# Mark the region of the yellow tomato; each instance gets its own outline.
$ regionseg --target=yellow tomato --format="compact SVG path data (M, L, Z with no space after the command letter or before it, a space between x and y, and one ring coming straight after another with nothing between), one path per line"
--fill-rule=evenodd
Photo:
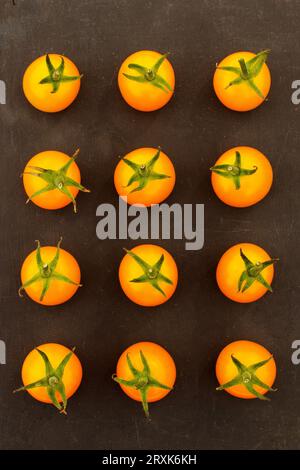
M271 84L271 77L269 69L265 62L270 51L266 50L256 54L244 51L233 53L222 60L217 66L213 80L213 84L215 92L220 101L228 108L233 110L242 112L254 109L264 102L269 92Z
M247 303L255 301L262 297L268 291L272 292L271 284L274 276L274 269L273 265L278 259L271 259L267 252L258 246L250 243L241 243L231 247L224 253L219 262L217 267L216 276L218 285L223 294L233 301L243 303Z
M143 50L130 55L121 65L118 76L118 85L123 98L129 105L137 110L147 112L157 110L161 108L167 104L173 95L175 86L175 76L173 68L171 64L167 58L167 54L163 55L155 51Z
M81 176L79 168L75 162L75 159L79 152L78 148L71 158L64 153L55 150L41 152L30 159L26 165L23 174L23 182L25 191L28 197L27 202L31 201L39 207L50 210L54 210L62 208L73 202L74 213L77 211L76 197L79 191L90 192L88 189L81 185Z
M251 341L241 340L228 344L221 352L218 357L216 364L216 373L219 384L218 390L223 390L236 397L246 399L255 399L253 398L266 399L264 396L268 391L275 391L272 387L276 377L276 364L270 352L261 345Z
M154 204L159 204L165 200L171 193L175 184L175 169L169 157L159 149L149 148L139 148L126 155L118 164L115 170L114 177L114 181L117 192L121 197L126 198L127 203L133 205L137 205L141 204L147 206Z
M51 246L40 247L40 243L38 241L38 247L27 256L23 263L21 270L21 279L22 285L19 291L19 295L24 290L31 299L40 304L50 306L58 305L63 303L70 299L76 292L80 285L80 279L81 275L79 266L75 258L68 252L60 248L61 239L57 247Z
M157 306L167 301L175 292L178 280L178 272L176 264L172 256L166 250L159 246L148 244L146 245L140 245L135 247L126 254L121 262L119 269L119 278L122 289L128 298L139 305L144 306Z
M273 174L272 167L268 159L259 151L253 147L240 146L231 149L222 154L211 169L211 180L214 191L221 201L233 207L248 207L259 202L267 195L271 188L273 180Z
M54 343L47 343L39 346L30 352L26 357L23 363L22 370L22 379L24 386L15 391L21 391L26 390L32 397L41 402L46 403L52 403L62 413L66 414L67 400L77 391L82 379L82 367L80 362L74 351L62 345Z
M155 402L160 400L170 393L174 385L176 378L176 367L174 361L169 353L164 348L157 344L152 342L139 342L129 347L123 352L118 361L116 373L113 378L127 395L134 400L142 402L146 416L149 418L148 403Z
M68 107L75 99L79 93L81 76L75 64L67 57L56 54L47 54L38 58L29 65L24 73L23 82L23 91L28 101L36 108L41 111L52 113L61 111Z

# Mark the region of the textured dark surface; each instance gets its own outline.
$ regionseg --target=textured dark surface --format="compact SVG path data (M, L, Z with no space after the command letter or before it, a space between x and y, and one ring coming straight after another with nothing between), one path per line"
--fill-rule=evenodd
M300 5L298 1L276 0L145 1L137 0L16 0L14 7L11 1L0 0L0 78L7 82L7 104L0 107L1 134L0 181L1 201L0 212L1 282L0 337L7 342L7 365L0 368L0 448L5 449L119 449L158 448L165 449L300 448L300 368L291 364L291 342L300 336L299 303L299 127L298 108L291 103L291 81L300 78L300 60L296 48L300 41L299 19ZM127 300L118 285L117 270L122 254L123 241L99 241L95 234L97 205L103 202L118 203L112 180L117 157L137 147L158 145L173 159L177 174L177 184L169 202L205 203L205 246L201 252L186 252L182 241L161 242L175 256L180 272L179 286L172 300L155 310L144 310ZM84 380L77 394L70 400L68 417L61 416L50 406L39 404L27 394L12 395L12 390L20 384L20 368L25 355L36 345L52 341L75 347L84 367ZM165 400L151 406L152 422L146 423L140 406L126 397L111 379L119 355L128 345L141 340L155 341L167 348L176 361L178 376L176 388ZM73 215L71 207L51 213L25 203L25 196L19 175L29 157L43 150L56 149L70 153L79 145L82 149L79 162L84 184L92 189L92 194L78 196L79 214ZM75 255L81 266L84 286L70 302L58 308L43 308L26 298L18 299L19 270L24 257L31 251L37 238L44 244L55 244L62 234L65 248ZM214 363L224 344L237 339L249 339L261 343L274 353L278 365L277 392L270 403L239 400L215 391ZM224 150L236 145L250 145L258 148L271 159L276 182L268 198L253 208L238 210L222 205L212 192L208 168ZM258 51L264 48L273 49L269 61L273 81L269 101L254 112L242 114L230 112L217 101L212 90L212 77L216 61L236 50ZM146 114L134 111L123 102L116 85L117 70L125 56L139 49L170 51L177 78L176 95L162 111ZM236 304L222 296L215 283L215 268L219 258L228 247L240 241L255 242L280 259L274 283L274 293L249 306ZM29 63L44 52L63 53L71 58L85 75L79 97L69 109L56 115L41 114L26 102L21 89L22 74Z

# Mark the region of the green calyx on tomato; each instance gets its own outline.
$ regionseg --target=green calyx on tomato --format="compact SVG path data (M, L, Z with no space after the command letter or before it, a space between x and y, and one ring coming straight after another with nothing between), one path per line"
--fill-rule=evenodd
M164 254L162 254L158 261L154 265L150 265L134 252L129 250L125 249L126 253L133 258L136 262L142 269L144 273L140 277L130 280L130 282L139 283L144 283L146 282L151 284L153 288L160 292L165 298L167 296L161 287L160 288L159 281L164 282L171 285L173 284L172 280L165 276L161 273L161 269L164 261Z
M124 73L122 74L128 79L140 83L149 83L155 87L160 89L166 93L172 92L173 91L171 87L167 81L163 77L159 75L159 69L163 62L168 57L169 53L166 53L159 58L154 65L150 68L145 67L138 64L132 63L128 64L128 68L138 73L138 75L131 75Z
M82 285L75 282L66 276L56 271L56 268L59 260L60 252L60 247L62 240L60 237L57 247L55 255L51 262L46 263L42 260L41 253L40 241L37 239L36 260L38 270L36 274L22 285L19 289L19 296L22 297L22 291L31 285L36 282L42 281L43 285L39 301L43 301L44 298L50 286L52 280L56 280L75 285L81 287Z
M258 167L253 165L253 169L245 169L241 167L241 156L239 151L236 151L235 161L233 164L229 164L225 163L225 164L216 165L210 168L211 171L223 177L232 179L236 190L240 189L241 185L240 178L244 176L248 176L253 174L257 171Z
M116 374L112 375L113 380L122 385L134 388L140 392L142 403L142 405L146 416L149 420L149 410L147 398L147 392L150 387L154 387L161 388L167 390L172 390L172 388L161 383L151 376L150 368L147 360L144 355L142 351L140 351L140 355L144 370L140 371L134 367L128 353L127 356L127 363L130 370L134 378L130 380L125 380L116 376Z
M155 164L160 156L161 149L159 147L158 150L154 156L147 162L143 164L138 164L124 157L122 159L134 172L128 181L126 187L130 186L134 183L138 183L138 186L131 190L130 193L132 193L144 189L150 181L156 180L160 180L170 178L168 175L155 172L154 169Z
M259 262L255 263L251 262L243 252L240 248L240 255L244 262L246 269L242 273L239 279L238 284L238 292L244 292L256 281L263 285L268 291L273 292L271 287L261 274L264 269L273 264L279 260L278 258L268 260L264 262Z
M57 92L61 84L61 83L73 81L81 79L83 75L75 76L68 76L64 75L65 62L63 57L61 57L61 63L56 69L53 65L48 54L46 54L46 62L49 74L49 75L42 79L38 84L52 84L52 94Z
M269 401L269 397L266 397L255 389L254 386L260 387L268 391L274 392L277 390L270 387L259 379L256 374L257 370L262 367L270 361L274 357L272 356L267 359L251 365L250 366L246 366L240 362L237 358L232 355L231 354L231 358L237 369L238 373L236 377L224 384L216 388L217 391L222 390L238 385L244 385L248 392L260 399Z
M64 383L63 382L63 376L65 368L71 357L75 349L75 348L65 356L61 362L55 370L45 352L36 348L36 351L39 353L43 360L45 365L45 370L46 376L37 381L27 385L19 388L14 391L14 393L40 387L46 387L47 393L50 399L53 404L62 414L66 414L67 400ZM57 394L59 394L62 401L62 405L57 398Z
M36 197L42 194L56 189L61 192L71 200L73 204L73 208L75 213L77 212L77 207L75 198L69 190L68 187L75 187L80 191L88 193L90 190L86 188L68 176L67 175L68 170L72 164L75 160L79 153L80 149L77 149L73 155L68 161L65 165L58 170L47 169L35 166L30 166L28 167L34 171L26 171L22 174L26 174L38 177L45 181L47 185L34 193L27 199L26 203L27 203Z
M226 89L232 86L241 85L239 84L245 83L261 98L264 100L265 98L260 90L255 83L253 79L258 76L262 68L268 57L270 50L264 50L255 55L254 57L246 62L243 58L239 59L239 67L229 66L217 66L218 69L234 73L238 76L227 85Z

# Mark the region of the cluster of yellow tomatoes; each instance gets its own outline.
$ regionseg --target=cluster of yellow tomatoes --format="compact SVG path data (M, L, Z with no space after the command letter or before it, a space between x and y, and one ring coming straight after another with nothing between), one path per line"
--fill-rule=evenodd
M217 196L227 205L242 208L256 204L268 194L273 180L272 166L266 156L255 148L239 146L226 151L210 168L212 186ZM47 343L36 348L25 358L22 369L23 386L19 390L27 390L35 399L52 404L62 413L66 413L67 400L79 387L82 377L82 366L74 351L59 344ZM126 251L119 267L119 281L124 292L130 300L141 306L157 306L167 301L175 292L178 280L178 272L175 260L168 251L157 245L143 244ZM160 400L172 390L176 377L176 368L173 359L163 347L151 342L141 342L130 346L120 357L113 378L128 396L142 403L146 415L149 416L148 403ZM20 295L24 292L36 302L48 306L61 304L71 298L81 285L80 268L75 258L61 247L61 238L56 246L40 246L39 240L35 250L28 255L22 265ZM131 205L146 205L159 204L169 196L175 185L175 170L171 159L159 148L139 148L125 155L117 164L114 175L116 192ZM76 160L78 149L71 157L59 151L44 151L31 158L23 171L23 184L29 201L44 209L55 210L71 204L77 212L76 198L79 191L90 192L81 183L81 175ZM276 374L276 366L273 357L262 345L241 339L228 345L221 351L216 364L216 373L219 384L218 390L225 390L236 397L266 399L265 394L272 389ZM118 76L119 89L125 101L136 110L147 112L158 110L168 103L175 90L175 74L167 54L150 51L139 51L129 56L121 65ZM229 55L217 65L214 75L213 84L216 95L225 106L236 111L247 111L255 108L265 101L271 85L270 73L266 62L269 50L258 53L240 52ZM216 277L219 288L229 299L242 303L253 302L271 290L275 259L260 247L249 243L241 243L228 249L217 264ZM23 87L26 98L38 110L51 113L63 110L73 102L79 92L82 76L73 62L69 58L54 54L48 54L37 59L26 69L23 79Z

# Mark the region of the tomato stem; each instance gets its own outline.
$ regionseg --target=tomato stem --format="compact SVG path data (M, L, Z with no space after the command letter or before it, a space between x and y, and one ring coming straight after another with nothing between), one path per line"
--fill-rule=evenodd
M53 82L54 81L59 81L61 76L61 74L57 71L59 70L55 70L52 75Z
M75 213L77 212L77 206L76 201L73 195L68 188L70 187L74 187L80 191L85 192L90 192L90 190L86 188L79 183L68 176L68 171L72 164L75 160L79 153L79 149L77 149L67 163L62 166L59 170L46 169L41 167L33 166L29 165L30 171L26 171L22 174L27 174L38 177L43 180L46 184L42 189L38 190L28 197L26 203L33 200L36 197L53 190L58 190L64 194L67 198L71 200L73 204L73 208Z
M152 69L148 69L145 74L146 79L149 81L150 81L154 80L156 75L155 74L153 70Z
M271 392L277 391L277 389L274 389L263 382L257 377L256 372L257 370L267 364L273 357L272 355L267 359L251 365L247 366L242 363L233 355L231 355L232 362L233 362L237 369L238 373L234 378L216 388L216 390L220 391L238 385L243 385L248 391L252 395L261 400L269 401L269 398L257 391L255 387L259 387Z
M52 91L49 93L54 94L59 90L61 83L75 81L81 79L83 75L73 76L68 76L64 74L65 64L64 58L61 55L61 61L60 65L56 68L54 67L48 54L46 54L46 64L48 69L49 75L43 78L38 84L52 84Z
M60 255L60 247L62 240L62 236L58 242L56 252L54 257L50 263L44 263L42 259L40 242L41 241L37 240L36 258L37 268L37 272L28 280L23 283L19 289L19 296L22 297L22 291L29 287L31 285L39 281L43 281L43 285L39 300L42 302L49 289L52 280L60 281L80 287L83 285L77 283L66 276L57 271L56 270Z
M133 173L129 179L127 183L126 188L130 186L136 182L136 186L129 192L132 193L143 190L151 181L162 180L171 177L168 175L156 172L154 168L156 163L160 157L161 149L159 146L158 149L154 156L147 162L140 164L138 164L129 159L123 157L123 162L133 170Z
M136 63L130 63L128 66L129 69L137 72L137 75L130 75L124 72L123 75L128 79L140 83L149 83L153 86L161 90L166 93L174 92L169 83L158 73L161 66L165 59L168 57L169 53L161 55L161 56L151 68L142 66Z
M48 395L52 403L62 414L66 414L67 398L64 384L63 379L65 368L70 359L74 352L75 346L63 359L55 370L52 365L46 353L40 349L36 348L36 350L40 355L43 360L45 367L45 376L41 379L37 381L21 387L13 391L13 393L21 391L29 390L34 388L45 387ZM60 402L57 398L57 393L61 397Z
M242 273L239 279L238 284L238 292L244 293L248 289L250 288L252 284L256 281L265 287L269 292L273 292L271 287L261 274L264 269L273 264L279 260L278 258L270 259L264 262L258 262L254 264L253 262L249 260L241 248L240 251L240 255L244 263L246 269Z
M211 171L223 177L232 179L236 190L240 189L241 185L240 178L246 176L250 176L257 172L258 167L254 165L252 169L248 169L242 168L241 163L241 157L240 152L236 151L235 161L233 164L229 164L225 163L225 164L216 165L210 168Z
M148 391L150 387L154 387L161 388L167 390L172 390L172 388L165 385L156 380L151 374L150 368L147 360L141 349L140 353L140 357L144 368L140 371L134 366L128 353L126 357L128 367L131 373L132 373L133 379L129 380L122 379L115 374L113 374L112 379L118 383L122 385L134 388L139 391L143 408L145 414L147 419L150 419L148 402L147 397Z
M265 100L266 98L256 84L254 80L260 73L264 64L266 63L270 50L268 49L262 51L257 54L252 58L246 62L244 58L238 59L239 67L231 66L218 66L217 64L217 69L227 71L236 75L236 78L229 82L225 89L227 89L233 86L237 86L245 82L261 99Z
M173 281L161 273L161 269L164 261L164 254L162 254L157 262L153 265L148 264L148 263L135 253L132 251L125 249L126 253L133 258L143 271L143 274L137 278L130 280L130 282L137 283L142 283L146 282L151 284L152 287L158 291L165 297L167 296L159 284L159 282L164 282L172 286Z
M241 69L241 74L244 79L247 80L249 76L246 64L244 59L242 58L237 62L239 62Z

